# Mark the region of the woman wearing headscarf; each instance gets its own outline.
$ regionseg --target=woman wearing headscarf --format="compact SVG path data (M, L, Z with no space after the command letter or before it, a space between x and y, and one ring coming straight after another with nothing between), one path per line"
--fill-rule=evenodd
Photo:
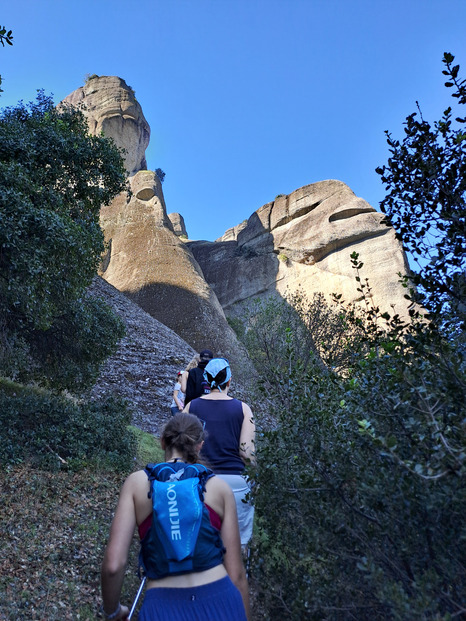
M250 490L249 484L243 475L246 464L255 462L254 452L255 426L251 409L247 404L228 395L232 377L229 362L223 358L214 358L205 367L204 375L210 386L211 392L193 400L186 406L184 411L194 414L205 423L207 435L201 454L215 474L224 479L230 485L236 500L242 547L246 547L252 535L254 510L252 505L244 501Z

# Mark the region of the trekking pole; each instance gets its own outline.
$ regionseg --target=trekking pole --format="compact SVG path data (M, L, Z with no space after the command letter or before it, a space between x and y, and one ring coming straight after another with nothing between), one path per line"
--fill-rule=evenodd
M130 620L136 607L138 601L146 581L146 577L145 575L142 579L138 590L133 603L131 609L127 618Z

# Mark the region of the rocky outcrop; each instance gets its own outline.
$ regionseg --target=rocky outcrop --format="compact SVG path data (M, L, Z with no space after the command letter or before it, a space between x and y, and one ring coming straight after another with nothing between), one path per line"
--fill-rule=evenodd
M91 76L83 87L79 88L65 98L62 103L66 103L76 107L82 107L91 133L97 135L103 132L105 136L113 138L117 146L125 150L125 165L129 175L147 168L145 153L150 137L150 128L136 99L134 91L121 78L114 76Z
M107 250L102 261L101 276L153 317L170 328L198 351L206 347L229 358L236 378L241 382L251 377L253 370L245 352L228 323L216 296L203 277L202 271L188 248L178 237L167 212L160 180L155 172L146 170L145 149L148 144L150 131L133 91L118 77L92 77L83 86L63 100L72 105L84 105L91 133L100 132L112 137L117 145L128 150L126 164L132 196L122 193L101 210L101 223L107 244ZM176 227L183 222L181 216Z
M98 380L91 392L93 399L109 395L118 395L126 399L133 414L133 423L148 432L158 435L161 425L167 421L171 415L169 408L178 371L184 369L195 354L194 350L174 332L152 317L124 295L104 280L97 276L90 289L90 293L105 300L122 320L126 328L126 335L120 342L117 351L104 364Z
M315 292L340 293L346 301L357 301L360 296L350 260L351 252L357 251L364 266L361 276L369 279L374 302L385 310L393 306L402 316L406 311L404 292L398 281L398 272L407 273L406 259L392 229L382 223L383 216L340 181L328 180L308 185L261 207L247 220L230 229L216 242L183 242L181 238L187 235L181 214L168 214L160 180L155 172L146 170L145 150L149 142L150 130L132 89L118 77L91 77L85 85L67 97L65 103L84 106L91 133L102 132L127 151L126 164L132 195L121 194L101 210L101 221L108 248L102 262L101 275L151 316L172 330L188 344L189 354L206 347L230 359L234 377L244 392L255 372L244 350L238 342L226 319L225 313L232 316L241 313L243 305L253 298L275 294L285 295L300 290L310 296ZM141 373L135 381L144 383L151 375L142 364ZM188 352L178 343L170 341L170 347ZM150 358L150 349L141 348L139 354ZM162 371L171 374L178 365L178 357L171 368Z
M342 294L346 301L356 301L360 296L350 258L351 252L356 251L364 264L362 276L369 279L374 302L388 311L393 304L398 312L404 316L407 307L403 289L399 283L398 272L407 273L408 269L405 255L391 228L382 223L383 215L353 193L350 188L340 181L328 180L302 187L289 195L280 197L257 210L246 222L226 232L224 236L215 242L188 242L189 246L226 313L232 315L241 312L242 303L258 296L277 292L283 295L301 290L310 295L321 292L329 296L334 292Z
M130 199L123 193L108 206L101 208L101 222L106 238L108 249L103 261L101 273L105 279L153 317L172 329L198 351L205 347L230 358L235 373L241 381L252 373L250 364L244 351L226 320L224 312L214 292L205 280L201 269L188 248L175 234L165 211L160 183L156 174L143 171L138 173L130 180L134 195ZM145 192L140 176L146 180L147 187ZM136 180L139 192L134 192Z
M169 213L168 217L173 226L173 230L178 237L183 237L187 238L188 236L183 216L178 213Z

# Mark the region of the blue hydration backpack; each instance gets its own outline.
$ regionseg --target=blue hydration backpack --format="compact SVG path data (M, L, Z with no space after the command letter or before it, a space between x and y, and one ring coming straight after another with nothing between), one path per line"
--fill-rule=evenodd
M211 525L209 513L203 501L206 481L213 476L213 472L200 464L186 464L182 462L173 463L149 464L145 469L150 482L149 498L151 498L153 510L151 527L141 542L140 563L148 579L156 579L169 575L175 575L207 569L221 563L223 558L223 545L218 531Z

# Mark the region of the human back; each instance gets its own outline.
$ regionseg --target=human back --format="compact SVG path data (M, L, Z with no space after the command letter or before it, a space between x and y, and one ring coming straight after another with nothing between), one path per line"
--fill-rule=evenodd
M204 376L204 370L209 361L213 359L213 352L207 349L203 349L199 355L199 360L196 367L194 367L184 373L181 379L181 388L185 396L185 406L194 399L206 394L210 393L210 387Z
M245 463L241 457L239 451L241 432L244 420L243 405L241 401L231 398L219 400L214 397L197 399L190 403L190 412L195 414L205 421L208 432L208 437L202 449L202 454L206 461L213 469L216 474L242 473L245 468Z
M244 474L246 464L255 464L255 425L250 407L245 403L229 396L228 392L231 384L231 370L228 360L221 357L210 361L205 368L205 377L211 387L211 392L190 402L184 410L196 415L205 425L208 435L202 450L202 454L213 471L227 482L234 493L235 497L240 528L241 541L244 551L251 538L253 528L254 508L248 500L250 489L250 485Z
M242 564L235 501L230 489L226 483L211 474L203 482L203 506L211 522L203 522L203 559L210 558L207 567L194 561L194 570L168 571L149 572L145 599L139 615L140 621L163 621L180 619L182 605L184 619L230 619L246 619L245 611L249 611L247 582ZM148 495L151 485L146 470L140 470L127 478L123 486L112 526L102 569L102 589L105 611L110 614L117 603L115 596L115 575L121 582L134 529L137 525L143 541L157 524L157 514ZM177 473L190 468L198 461L198 454L204 438L204 431L197 417L187 414L177 414L167 423L162 436L162 445L166 454L166 467ZM192 604L192 616L186 616L186 608L190 601L197 601L196 605ZM164 554L152 546L148 546L148 554ZM127 617L118 615L111 618L118 621ZM195 600L184 599L188 592ZM199 466L199 470L206 470L204 466Z

